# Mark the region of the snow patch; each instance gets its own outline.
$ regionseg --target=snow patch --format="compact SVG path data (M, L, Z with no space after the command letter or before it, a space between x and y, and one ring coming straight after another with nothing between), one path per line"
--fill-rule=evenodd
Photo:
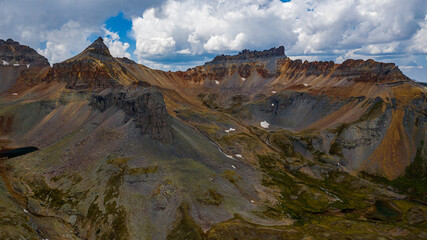
M234 156L228 155L225 153L218 147L218 150L228 158L235 160L233 157ZM215 145L216 145L216 144L215 143Z
M234 131L236 130L234 128L230 128L230 129L224 131L227 133Z
M261 127L265 128L269 128L269 124L270 125L267 121L264 121L260 122Z
M278 92L276 91L270 91L274 94Z
M244 157L240 154L236 154L235 156L239 158L243 158Z
M234 168L232 169L236 169L237 168L233 165L230 165Z
M242 77L241 80L244 81L247 79Z
M30 64L25 65L27 66L27 70L30 66Z
M17 96L19 94L15 92L11 94L14 96Z
M3 60L2 59L2 64L8 66L9 64L7 61Z
M215 80L215 82L218 86L220 82L217 80Z
M19 63L15 63L15 64L12 65L14 66L20 66L20 64Z

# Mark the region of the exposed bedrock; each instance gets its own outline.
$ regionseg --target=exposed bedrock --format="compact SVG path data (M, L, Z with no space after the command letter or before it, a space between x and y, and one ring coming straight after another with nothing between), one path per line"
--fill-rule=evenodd
M107 89L99 94L93 96L91 100L91 105L102 111L104 111L109 108L115 106L123 110L128 118L133 120L141 130L141 134L149 134L151 138L166 144L173 143L174 137L171 125L171 117L167 112L165 103L161 92L154 88L145 88L137 86L139 87L131 88Z

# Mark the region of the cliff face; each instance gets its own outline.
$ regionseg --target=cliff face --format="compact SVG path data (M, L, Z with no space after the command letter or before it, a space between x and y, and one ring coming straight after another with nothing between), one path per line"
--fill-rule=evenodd
M91 105L103 111L111 107L116 107L124 111L128 118L136 122L136 126L141 129L141 134L149 134L152 139L168 144L173 143L173 133L171 125L171 119L167 112L165 104L161 92L151 87L146 88L135 85L135 86L128 88L117 88L113 90L106 90L96 95L94 95L91 101Z

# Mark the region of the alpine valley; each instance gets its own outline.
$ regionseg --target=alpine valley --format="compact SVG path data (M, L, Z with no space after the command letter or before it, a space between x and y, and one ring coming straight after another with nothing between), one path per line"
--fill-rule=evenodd
M10 39L0 42L0 239L317 239L427 239L427 116L426 87L406 77L394 64L365 60L347 60L342 63L292 60L286 56L284 46L263 51L244 50L235 56L220 55L201 66L178 72L154 70L126 58L113 58L101 37L79 54L53 66L34 50Z

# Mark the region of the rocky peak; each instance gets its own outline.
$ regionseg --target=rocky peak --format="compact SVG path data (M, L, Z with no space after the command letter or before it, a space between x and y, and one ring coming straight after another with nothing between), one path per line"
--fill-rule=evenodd
M211 62L205 63L208 64L213 64L229 62L236 62L241 61L254 60L263 58L280 57L285 57L285 50L284 46L279 46L278 48L274 47L268 50L259 51L255 50L254 51L248 50L246 49L236 55L230 56L232 55L222 55L216 56Z
M74 57L60 63L54 64L50 75L50 80L54 81L67 82L67 88L82 89L90 89L101 88L116 87L120 85L119 82L120 76L126 75L123 71L123 69L120 64L110 53L108 47L104 44L103 39L99 37L83 51Z
M93 58L98 59L102 61L113 61L114 59L110 53L109 49L108 48L104 43L102 38L98 37L93 43L86 48L86 49L76 56L65 61L65 62L69 62L79 60L81 60L85 58Z
M1 39L0 40L0 45L4 44L13 45L19 45L19 42L13 40L9 38L10 39L8 39L5 41Z
M85 51L86 51L89 53L105 56L111 57L111 55L108 48L104 43L102 38L100 37L99 37L88 47L87 47Z
M39 54L33 49L27 46L22 45L18 42L11 39L4 40L0 39L0 65L11 65L18 66L22 65L27 66L28 63L30 66L39 65L45 66L49 66L49 63L47 59Z

